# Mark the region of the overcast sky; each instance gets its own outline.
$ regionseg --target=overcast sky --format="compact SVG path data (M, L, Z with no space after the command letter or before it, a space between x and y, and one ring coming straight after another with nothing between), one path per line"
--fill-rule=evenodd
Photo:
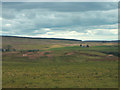
M3 22L2 29L2 33L3 35L22 36L41 37L54 38L66 38L71 39L90 40L114 40L118 39L118 3L116 2L43 2L3 2L2 6L3 6L2 14L2 18L0 15L0 20L4 21Z

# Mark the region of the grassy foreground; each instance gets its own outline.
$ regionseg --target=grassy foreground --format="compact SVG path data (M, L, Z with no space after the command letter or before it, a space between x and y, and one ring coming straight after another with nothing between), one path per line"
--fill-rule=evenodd
M114 45L110 46L93 46L89 48L81 48L78 46L71 46L65 47L51 48L46 51L51 51L48 53L44 53L44 55L40 57L37 57L33 56L34 58L27 57L23 57L21 53L3 53L3 60L2 64L3 64L2 70L3 74L3 79L2 84L3 88L117 88L118 86L118 56L117 58L118 52L118 47Z

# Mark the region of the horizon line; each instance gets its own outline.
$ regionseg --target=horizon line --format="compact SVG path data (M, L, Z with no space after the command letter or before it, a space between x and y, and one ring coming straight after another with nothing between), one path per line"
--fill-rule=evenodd
M24 38L37 39L52 39L65 40L69 40L82 41L119 41L119 39L113 40L97 40L99 39L93 40L83 40L75 39L63 38L53 38L41 37L37 37L25 36L16 36L4 35L0 35L0 37L13 37L20 38Z

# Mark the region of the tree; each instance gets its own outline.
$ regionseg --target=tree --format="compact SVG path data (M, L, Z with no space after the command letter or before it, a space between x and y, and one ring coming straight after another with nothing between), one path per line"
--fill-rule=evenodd
M15 47L13 50L14 51L16 51Z
M89 45L86 45L86 47L89 47Z
M9 51L13 48L12 47L11 45L7 45L7 51Z
M82 47L81 43L80 46L81 47Z

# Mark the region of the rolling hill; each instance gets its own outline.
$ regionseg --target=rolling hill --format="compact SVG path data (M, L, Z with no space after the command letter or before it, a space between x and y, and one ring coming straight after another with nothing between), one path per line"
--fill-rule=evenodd
M114 44L118 41L96 41L98 40L94 41L85 41L73 39L69 39L57 38L39 38L25 37L9 36L1 36L2 38L2 46L4 49L7 45L11 45L13 48L20 49L43 49L54 48L58 47L71 46L79 46L81 44L85 45L87 44L91 46L102 45L109 45L107 44L112 45L114 42Z

